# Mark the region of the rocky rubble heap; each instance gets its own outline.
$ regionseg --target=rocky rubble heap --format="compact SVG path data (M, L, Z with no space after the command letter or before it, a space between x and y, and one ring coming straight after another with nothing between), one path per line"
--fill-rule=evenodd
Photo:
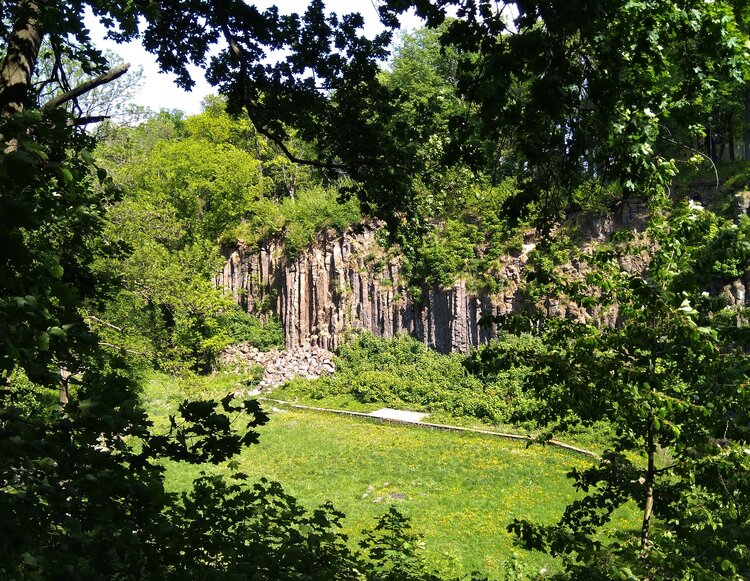
M307 379L316 379L322 375L335 373L335 366L333 359L334 355L330 351L314 346L306 345L290 350L281 351L275 350L264 352L248 344L238 344L227 347L219 357L219 362L223 367L232 368L238 372L258 364L264 368L263 378L258 386L260 390L267 390L280 385L296 377L301 377Z

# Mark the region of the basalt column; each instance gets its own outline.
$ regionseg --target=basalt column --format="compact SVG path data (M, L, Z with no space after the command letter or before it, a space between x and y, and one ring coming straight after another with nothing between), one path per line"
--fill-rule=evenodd
M352 229L341 236L331 231L320 234L315 245L295 257L286 256L281 242L270 241L257 250L241 246L225 249L226 264L216 278L216 285L227 293L248 312L263 317L278 316L283 325L287 346L314 345L333 351L352 331L364 330L385 338L403 334L412 335L441 352L466 352L471 347L489 340L493 334L489 328L480 326L479 321L484 314L499 314L507 311L507 305L513 305L513 286L507 294L493 297L469 293L463 280L450 288L423 288L421 303L416 303L410 295L401 274L400 259L388 253L377 243L375 226Z

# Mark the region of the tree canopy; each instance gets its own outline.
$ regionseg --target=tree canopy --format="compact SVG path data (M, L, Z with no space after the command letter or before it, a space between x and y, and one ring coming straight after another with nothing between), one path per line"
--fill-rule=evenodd
M397 15L413 7L430 29L405 38L391 71L382 71L392 33L363 37L361 15L330 15L321 0L312 0L304 14L284 14L276 7L262 10L242 0L129 2L9 0L0 3L0 141L0 376L3 381L0 414L0 573L6 577L161 578L179 577L328 578L428 579L401 516L389 513L354 552L337 532L338 512L327 506L309 515L274 485L202 477L181 499L164 491L162 460L221 462L258 439L254 428L268 420L255 401L233 400L182 402L165 433L158 433L137 403L136 383L118 345L105 345L91 323L129 285L143 300L127 312L154 315L152 345L194 348L194 357L217 346L220 299L204 288L217 242L238 221L259 230L264 200L302 198L309 214L326 207L330 183L403 228L426 226L417 217L444 218L447 234L425 244L454 273L485 265L476 252L487 230L502 231L514 219L529 219L549 233L571 210L640 195L651 203L651 261L640 273L622 272L615 256L633 249L626 242L590 256L586 289L561 279L546 255L536 265L530 291L563 293L570 300L617 304L619 319L613 328L548 319L536 328L546 345L528 365L547 408L533 408L552 423L589 422L608 417L618 431L615 445L598 467L573 475L584 494L553 528L518 521L511 526L529 547L565 555L565 574L573 578L740 578L747 575L747 364L745 326L705 293L707 272L719 280L743 275L748 265L747 218L731 223L671 202L670 187L678 170L706 136L714 158L709 117L732 95L746 95L750 45L746 3L735 0L665 2L660 0L496 3L489 0L385 0L379 12L389 30L397 27ZM93 162L94 139L79 128L81 109L64 107L91 85L84 78L100 75L102 83L118 75L92 43L83 16L90 9L116 41L139 39L183 88L193 85L187 65L199 65L241 121L211 110L189 120L168 114L110 140L109 159L134 162L110 170L135 193L124 202L108 173ZM639 537L604 546L596 536L615 508L630 499L640 503L644 519ZM80 73L80 83L39 104L42 46L51 60L42 87L70 64ZM479 185L491 193L472 209L458 208ZM193 272L176 268L175 256L202 264ZM319 171L288 176L290 162ZM329 217L343 224L358 207ZM154 276L144 264L158 264L165 276ZM654 514L667 525L652 534ZM669 456L663 467L655 459L660 448Z

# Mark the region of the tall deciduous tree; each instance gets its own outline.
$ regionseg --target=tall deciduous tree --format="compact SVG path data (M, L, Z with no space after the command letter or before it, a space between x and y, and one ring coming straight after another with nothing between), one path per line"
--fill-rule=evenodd
M447 11L453 8L457 16L443 36L443 43L458 53L457 78L461 96L477 105L482 135L497 144L496 155L483 163L522 178L523 194L507 207L521 212L530 200L548 209L550 219L571 206L580 184L593 177L616 194L641 195L660 190L669 182L678 155L673 146L675 127L690 128L694 135L702 132L714 97L728 84L741 82L747 65L747 34L737 21L738 3L725 1L708 3L695 1L678 4L658 1L616 2L587 1L571 6L545 1L497 3L486 0L445 2L387 2L381 12L389 18L413 5L434 26L442 22Z
M157 433L139 406L136 387L120 357L106 353L81 316L83 300L98 301L116 288L94 270L94 260L123 252L117 241L102 236L104 206L117 198L105 173L93 164L91 137L77 130L58 100L43 110L33 107L31 84L43 39L78 60L86 74L106 74L106 60L92 47L83 20L84 8L90 7L121 41L136 36L140 18L145 20L144 44L158 54L163 69L177 71L184 86L191 84L184 67L189 60L201 62L209 45L240 16L259 60L264 46L278 48L296 41L296 52L310 50L299 36L321 25L326 40L336 27L314 20L322 5L313 8L303 26L297 17L280 17L274 9L263 14L243 3L192 3L188 12L182 3L39 2L20 0L0 3L0 34L5 53L0 76L0 380L0 509L4 515L0 538L0 576L4 578L149 578L251 576L259 579L304 578L322 571L327 578L360 578L358 571L378 577L368 559L349 550L338 530L339 514L328 507L309 515L275 486L228 485L222 478L202 478L181 502L164 490L162 459L219 463L258 439L253 429L267 420L256 402L232 399L181 403L166 433ZM67 384L64 406L44 397L42 389L56 386L61 379ZM216 523L227 522L221 545L201 535L216 530ZM309 82L289 75L303 90ZM234 423L229 416L236 414L246 419Z
M570 578L740 578L750 570L749 502L746 493L750 463L746 449L750 428L748 418L750 363L742 347L747 344L747 327L737 321L746 314L743 304L738 310L728 309L724 297L711 296L709 292L742 276L750 263L749 223L745 216L737 225L695 205L683 204L667 220L653 219L647 234L580 257L586 267L586 282L567 277L556 268L538 274L561 300L617 312L617 324L608 328L581 322L547 319L540 323L548 350L529 362L537 370L527 382L546 403L546 418L561 425L610 421L616 431L615 443L595 468L570 474L583 497L570 505L556 526L537 526L518 520L510 526L526 546L563 556ZM632 501L642 513L638 532L618 531L616 542L602 541L603 528L613 517L614 511ZM639 269L622 270L621 263L648 247L650 261Z
M109 169L115 183L123 189L123 199L109 208L104 236L129 245L129 254L97 261L104 272L119 273L123 288L113 300L105 302L103 311L94 306L97 328L107 335L109 345L125 346L146 357L158 367L170 369L189 367L207 370L214 362L215 357L232 339L219 322L229 312L240 321L242 314L231 299L214 286L214 277L222 262L219 243L231 228L236 228L260 199L275 192L272 178L267 176L264 164L257 158L252 127L247 119L233 119L225 113L222 100L210 100L208 109L199 115L171 121L163 113L136 127L121 127L113 132L95 151L100 162Z
M117 245L100 238L105 203L113 198L104 173L93 170L90 138L70 126L65 111L21 111L0 123L0 134L10 143L0 156L0 218L2 226L0 257L0 379L0 503L6 522L0 535L0 575L10 578L60 575L67 578L79 570L83 576L116 575L132 566L145 574L163 568L164 560L154 544L158 526L165 526L170 500L163 490L161 472L154 459L168 457L191 461L219 461L255 440L253 429L234 431L225 413L246 412L252 426L266 420L256 405L238 406L230 401L184 404L170 433L156 434L137 403L136 387L119 358L104 353L80 314L83 300L98 301L114 288L92 268L95 258L117 252ZM56 389L60 380L66 383L64 407L48 400L43 389ZM132 447L137 439L141 449Z

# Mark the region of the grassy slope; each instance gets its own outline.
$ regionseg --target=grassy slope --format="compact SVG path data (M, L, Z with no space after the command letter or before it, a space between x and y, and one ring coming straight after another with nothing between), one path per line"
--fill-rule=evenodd
M500 578L515 551L531 571L554 565L547 556L526 553L514 547L505 527L515 516L553 523L574 493L564 474L572 467L584 467L590 459L553 448L533 447L525 450L523 443L494 438L386 424L314 412L288 411L271 414L271 421L261 429L261 444L246 450L239 460L242 468L253 480L263 476L283 483L287 491L311 508L329 500L348 516L343 524L349 537L356 537L363 528L372 526L391 502L412 519L414 528L424 535L429 562L439 571L455 575L477 569ZM145 396L147 406L158 422L165 421L166 413L184 396L186 389L178 383L162 376L148 381ZM168 482L174 490L185 489L200 470L215 471L224 468L175 465L169 465ZM208 396L224 395L235 378L218 376L204 385L195 385L186 391L204 391ZM614 526L628 529L627 514Z
M321 397L313 397L301 387L304 382L297 380L293 386L282 386L275 389L268 397L290 403L327 409L336 409L367 413L386 407L392 407L388 402L365 403L359 402L352 394L343 394ZM468 416L458 417L441 411L428 414L424 421L438 424L479 429L526 436L537 436L541 430L507 423L497 424ZM606 448L603 444L609 436L607 425L597 424L591 428L583 427L572 429L555 436L560 441L600 454ZM424 406L416 404L407 404L398 408L414 411L427 411Z

